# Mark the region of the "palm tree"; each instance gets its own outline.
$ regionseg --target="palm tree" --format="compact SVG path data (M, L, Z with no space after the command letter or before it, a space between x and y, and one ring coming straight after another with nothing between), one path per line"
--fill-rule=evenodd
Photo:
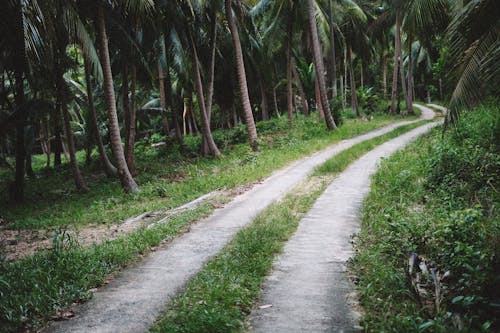
M129 193L139 191L139 188L132 177L127 165L121 140L117 113L115 96L108 45L108 41L106 29L106 19L103 5L99 3L97 10L97 16L96 23L98 30L98 36L99 52L103 73L103 78L104 92L108 116L110 136L110 144L117 164L118 176L125 192Z
M98 150L102 165L104 171L108 177L117 176L117 170L114 166L109 159L105 150L103 142L99 131L97 118L97 114L94 103L93 90L93 86L92 82L90 64L87 56L84 51L84 68L86 84L88 104L88 108L90 124L94 137L94 139L97 144Z
M319 88L319 95L321 106L323 110L325 115L325 119L328 130L333 130L337 128L331 114L327 96L326 89L324 74L323 56L322 53L318 35L316 19L316 13L314 4L314 0L308 0L308 10L310 29L313 51L313 55L317 80Z
M500 66L497 65L500 58L500 44L499 40L500 22L497 17L500 10L500 2L493 0L471 0L461 8L456 8L456 14L449 27L448 34L450 49L450 56L455 65L449 78L455 87L453 91L449 105L449 111L447 119L448 123L457 119L460 111L467 109L478 103L490 90L495 94L500 86Z
M34 0L28 3L19 1L8 1L3 4L0 13L0 19L3 23L0 27L0 43L2 56L9 62L7 64L14 73L14 86L13 90L15 107L14 115L15 121L15 178L14 182L10 188L10 196L12 201L16 202L20 202L24 200L24 185L26 152L25 151L25 124L27 117L25 107L26 100L25 91L25 80L28 76L30 67L28 62L33 62L39 59L41 48L45 41L43 39L45 27L43 20L44 16L38 2Z
M225 10L226 16L233 40L238 78L245 121L246 122L250 145L254 151L258 149L257 134L249 97L248 90L245 67L239 34L236 24L233 17L232 8L232 0L225 0Z

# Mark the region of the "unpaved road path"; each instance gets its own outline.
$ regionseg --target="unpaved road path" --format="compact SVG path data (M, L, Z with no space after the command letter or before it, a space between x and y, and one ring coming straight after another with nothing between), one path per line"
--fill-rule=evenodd
M355 306L354 289L346 273L346 262L352 255L351 236L359 231L359 223L358 214L364 198L370 191L370 176L376 171L379 160L389 156L438 124L428 123L381 145L368 153L352 164L335 179L318 199L300 223L296 232L286 245L283 253L275 261L272 274L268 277L264 285L259 304L264 305L255 309L250 317L251 330L255 332L289 333L294 332L356 332L358 328ZM432 110L421 106L416 106L423 110L423 116L432 118Z
M138 264L125 270L107 285L96 292L90 301L73 309L75 315L72 319L52 323L45 332L146 332L165 308L168 303L203 266L208 260L219 252L241 228L252 222L257 215L273 202L281 198L295 186L306 178L316 167L338 153L358 143L384 134L398 127L413 122L406 121L390 125L368 133L333 145L328 148L278 171L246 193L238 196L223 208L218 209L209 217L192 226L190 232L179 237L166 246L151 254Z

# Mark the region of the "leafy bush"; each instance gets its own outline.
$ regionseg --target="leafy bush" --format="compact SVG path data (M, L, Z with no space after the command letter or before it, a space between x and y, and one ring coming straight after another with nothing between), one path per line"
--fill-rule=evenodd
M430 331L437 332L482 332L499 330L500 306L500 294L498 288L500 281L500 229L498 184L500 167L498 134L499 130L498 107L482 107L463 117L452 130L444 133L437 131L384 162L380 170L374 177L372 192L365 204L362 230L357 241L357 254L352 264L359 277L361 299L366 311L363 323L367 331L416 332ZM416 253L431 266L442 273L450 271L449 278L434 283L430 275L424 278L428 280L427 292L422 292L415 288L407 268L409 253ZM440 296L436 296L434 285L440 286Z
M363 87L365 88L360 88L357 90L357 94L359 106L364 112L365 114L369 115L373 113L377 110L379 99L378 95L375 93L373 87Z

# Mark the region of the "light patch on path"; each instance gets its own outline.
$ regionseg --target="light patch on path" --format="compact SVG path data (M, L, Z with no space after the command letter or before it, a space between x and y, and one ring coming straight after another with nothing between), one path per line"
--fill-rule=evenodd
M440 105L434 104L428 104L426 105L432 108L436 109L442 112L443 114L443 116L444 114L445 116L448 111L448 109L447 108Z
M168 303L203 266L206 262L223 248L241 228L252 222L258 214L275 201L279 199L308 176L316 167L340 152L358 143L387 133L398 127L416 121L406 121L390 125L357 137L343 141L313 155L295 162L276 172L270 177L250 190L238 196L223 208L216 209L212 215L192 226L190 232L183 235L151 254L135 266L125 270L109 284L96 292L92 300L73 309L75 317L68 320L53 323L45 332L146 332L166 307Z
M430 123L413 130L385 143L371 151L352 164L333 181L302 220L296 232L286 245L283 254L276 258L273 271L264 284L259 303L252 313L249 320L251 331L280 333L303 332L359 332L357 320L359 315L356 311L354 288L346 273L346 262L353 254L351 236L359 231L358 213L364 198L370 191L370 177L376 170L379 161L383 158L387 157L438 124ZM424 116L433 113L430 109L421 106ZM263 304L270 306L258 307Z

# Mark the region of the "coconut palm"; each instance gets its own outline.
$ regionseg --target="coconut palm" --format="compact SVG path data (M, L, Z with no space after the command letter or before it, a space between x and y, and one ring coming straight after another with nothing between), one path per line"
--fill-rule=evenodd
M308 0L308 13L310 29L313 51L313 55L315 67L315 71L318 82L319 94L322 109L323 109L328 130L333 130L337 128L337 127L331 115L328 100L324 75L324 68L322 51L320 46L317 26L316 17L316 12L315 5L313 0Z
M249 97L245 67L240 39L238 29L233 16L232 7L232 0L225 0L225 14L232 37L235 50L235 55L238 79L244 116L247 127L249 142L253 150L258 150L257 133ZM240 0L237 0L237 4L241 6Z
M476 104L486 95L484 92L492 91L497 93L500 85L500 67L498 63L500 56L500 22L497 17L500 10L500 2L493 0L471 0L462 7L456 8L456 14L448 29L448 39L450 47L450 55L455 65L448 78L455 85L449 105L449 111L447 119L448 123L456 120L461 110L465 110Z
M116 103L110 57L109 55L108 40L106 28L106 17L104 4L98 3L97 14L96 20L99 52L103 73L103 80L104 92L108 116L110 135L110 144L117 164L118 176L123 188L127 193L139 191L139 188L132 177L127 165L121 140L119 125L116 107Z

